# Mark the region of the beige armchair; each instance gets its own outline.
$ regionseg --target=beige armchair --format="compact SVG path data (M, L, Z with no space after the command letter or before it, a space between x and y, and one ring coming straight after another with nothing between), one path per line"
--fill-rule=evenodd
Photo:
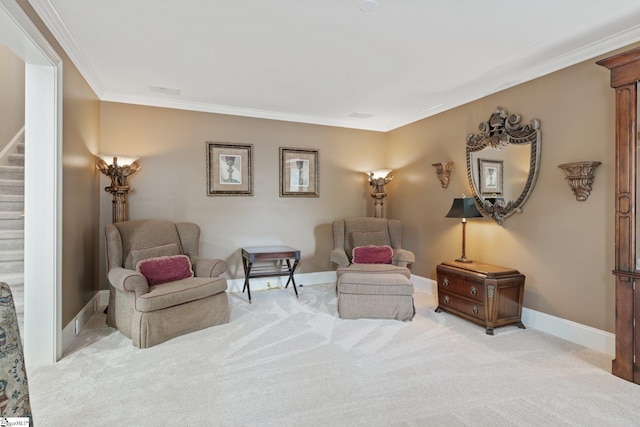
M333 221L334 248L331 253L330 260L338 265L336 289L338 298L337 305L339 316L344 319L374 318L379 319L395 319L405 321L411 320L415 313L413 297L413 285L410 280L411 274L407 266L415 261L414 253L402 248L402 223L397 220L363 217ZM353 259L354 247L366 253L384 254L382 259L375 259L373 263L367 263L366 256L361 259ZM390 254L389 245L393 249Z
M150 347L180 335L228 322L230 313L227 296L227 280L222 276L227 266L224 260L199 258L198 253L200 229L196 224L153 220L139 220L119 222L105 226L108 277L110 285L110 295L107 321L108 325L116 328L132 340L134 346L142 348ZM176 280L155 284L159 279L147 273L149 268L159 266L155 275L173 274L166 265L167 260L177 260L188 265L185 258L178 255L186 255L190 261L193 277L181 277ZM136 269L136 265L143 266L147 266L146 276ZM137 264L145 259L146 263Z

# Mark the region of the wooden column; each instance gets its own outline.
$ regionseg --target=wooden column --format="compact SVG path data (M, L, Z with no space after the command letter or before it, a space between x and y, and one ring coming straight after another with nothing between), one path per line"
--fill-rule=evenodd
M615 268L613 272L616 278L616 316L615 323L616 345L616 354L612 364L612 374L628 380L640 384L640 370L635 356L639 354L640 341L635 324L639 320L640 298L635 289L636 283L640 278L640 272L636 272L636 232L637 148L638 86L640 79L640 49L636 49L601 60L597 63L611 70L611 86L616 89L616 113L615 150L616 154L615 223Z

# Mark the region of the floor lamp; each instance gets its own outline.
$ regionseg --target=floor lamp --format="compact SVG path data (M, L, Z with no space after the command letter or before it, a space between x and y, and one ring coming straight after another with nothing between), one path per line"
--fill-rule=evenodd
M482 217L476 206L473 198L466 198L455 198L452 207L445 217L454 218L461 218L462 228L462 256L454 261L468 263L473 261L466 258L466 222L467 218Z
M128 184L127 178L140 169L137 158L131 158L121 157L122 166L118 164L118 156L98 155L99 159L96 166L105 175L111 179L111 184L105 190L113 195L112 208L112 219L113 223L121 222L127 220L127 196L131 189Z
M373 190L371 196L374 200L374 217L379 218L384 218L384 200L387 196L385 188L385 185L389 183L394 177L391 175L392 169L380 169L374 171L366 172L369 177L369 183Z

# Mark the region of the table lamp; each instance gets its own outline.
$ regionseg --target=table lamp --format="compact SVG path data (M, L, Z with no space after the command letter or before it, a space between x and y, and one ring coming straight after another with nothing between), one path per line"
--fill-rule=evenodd
M462 256L454 261L468 263L472 262L472 260L467 259L465 254L466 238L466 222L467 218L482 217L476 206L473 198L467 198L464 197L460 198L455 198L452 207L445 217L454 218L461 218L462 226Z

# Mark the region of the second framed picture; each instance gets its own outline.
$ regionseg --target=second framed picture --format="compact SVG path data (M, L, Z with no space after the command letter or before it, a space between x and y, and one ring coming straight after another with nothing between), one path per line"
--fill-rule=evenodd
M318 155L318 150L312 149L291 148L287 147L280 147L280 197L319 197Z

